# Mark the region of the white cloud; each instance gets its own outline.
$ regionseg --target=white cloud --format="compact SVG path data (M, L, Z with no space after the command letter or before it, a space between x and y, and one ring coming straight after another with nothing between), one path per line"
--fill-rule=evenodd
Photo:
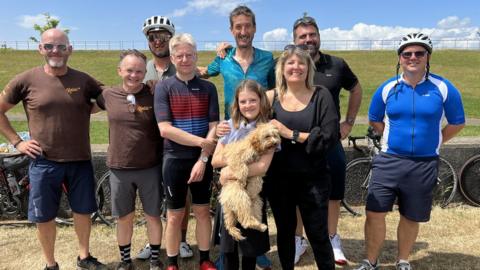
M36 15L23 15L19 17L18 25L24 28L30 29L36 24L42 25L46 23L45 15L43 14L38 14ZM51 18L54 19L59 20L59 17L52 15L51 14Z
M214 13L224 16L228 16L229 13L236 7L241 4L244 4L256 1L257 0L190 0L185 7L179 9L175 9L172 13L166 16L173 17L181 17L187 15L187 14L206 10L210 10Z
M360 23L355 24L351 29L341 29L337 27L320 29L321 39L322 43L321 48L326 49L340 50L359 49L394 49L397 45L400 38L407 33L416 32L422 32L428 34L434 42L434 48L478 48L480 45L480 37L477 33L480 29L480 27L470 25L470 18L459 18L455 16L451 16L440 20L435 28L420 28L397 26L383 26L370 24ZM269 46L268 48L278 48L292 40L292 34L288 34L286 29L279 28L266 32L263 36L263 42ZM470 41L475 38L477 41ZM283 29L283 31L278 30Z
M470 18L466 17L468 18L461 19L456 16L450 16L440 20L437 24L438 28L445 29L461 28L466 27L470 24Z
M270 31L264 33L262 37L263 39L263 48L267 50L281 50L286 44L291 43L288 41L293 39L292 38L291 33L289 36L288 30L284 28L277 28Z

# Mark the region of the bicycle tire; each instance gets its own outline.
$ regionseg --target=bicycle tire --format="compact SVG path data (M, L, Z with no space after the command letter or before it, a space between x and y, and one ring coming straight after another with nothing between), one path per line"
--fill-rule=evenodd
M74 223L73 212L71 208L69 203L67 194L63 191L62 192L60 199L59 208L57 212L57 216L55 217L55 221L57 224L66 225L73 225ZM93 224L97 217L97 212L93 212L90 217Z
M347 211L356 216L359 216L365 214L365 206L366 198L368 190L368 185L370 180L371 174L371 166L372 162L370 157L361 157L353 160L347 164L346 169L346 178L344 199L342 200L342 204Z
M459 185L460 187L460 191L464 198L471 204L476 207L480 207L480 155L475 155L465 162L460 171L460 181Z
M452 201L455 196L457 188L458 182L458 178L454 168L447 160L440 156L439 161L438 172L437 183L433 191L433 205L437 205L443 208L447 207L450 202Z
M97 214L101 221L105 224L109 226L115 226L117 222L117 218L112 215L111 191L110 186L110 171L106 171L99 180L97 184L97 188L95 194L98 206ZM139 226L145 224L146 222L143 211L142 204L139 196L137 194L135 205L135 225Z

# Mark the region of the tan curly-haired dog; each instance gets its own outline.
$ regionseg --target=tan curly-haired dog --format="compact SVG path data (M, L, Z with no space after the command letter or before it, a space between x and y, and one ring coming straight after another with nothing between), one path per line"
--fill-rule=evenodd
M243 228L249 228L261 231L265 231L268 227L261 222L263 202L259 195L262 189L263 181L261 176L248 177L248 165L259 160L259 158L269 150L279 145L281 141L278 129L271 124L261 124L242 140L227 144L221 153L225 158L229 168L234 175L235 181L229 181L223 186L219 196L219 200L222 206L224 219L224 224L226 229L235 240L242 240L246 238L241 235L239 228L236 227L237 221L241 224Z

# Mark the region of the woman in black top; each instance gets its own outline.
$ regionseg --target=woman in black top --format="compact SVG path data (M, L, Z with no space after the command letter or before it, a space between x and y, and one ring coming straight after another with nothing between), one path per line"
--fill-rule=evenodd
M338 120L333 100L328 90L323 87L314 88L313 84L314 70L313 62L303 45L289 45L281 55L276 66L276 89L266 92L272 105L274 116L272 123L279 128L282 139L281 151L275 153L269 170L265 179L265 189L274 217L277 229L277 242L280 261L283 269L294 269L296 214L296 206L298 206L303 220L306 233L313 250L318 269L334 269L334 262L332 250L329 239L327 222L330 179L325 160L325 153L337 142L339 133Z

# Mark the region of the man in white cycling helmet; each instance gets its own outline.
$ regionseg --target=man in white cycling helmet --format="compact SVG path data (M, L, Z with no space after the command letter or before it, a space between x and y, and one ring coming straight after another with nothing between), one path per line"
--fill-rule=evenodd
M170 39L175 33L175 27L171 20L164 16L153 16L146 19L143 25L142 30L146 37L148 42L149 48L154 58L147 62L147 71L144 79L144 83L150 80L162 81L175 75L176 71L175 67L171 62L170 58L169 43ZM182 225L182 237L180 245L180 258L189 258L193 256L193 251L188 243L187 244L186 238L188 223L188 219L189 215L185 215ZM137 256L138 259L146 259L150 258L152 254L152 249L155 256L158 256L159 247L153 246L153 249L148 243L142 250L141 250ZM188 214L190 204L187 199L186 209L185 210Z
M456 135L465 126L465 115L459 90L445 78L430 72L430 61L433 50L433 44L429 37L422 33L411 33L403 36L397 50L397 64L396 75L386 81L374 92L368 114L370 124L377 132L382 134L382 150L373 160L371 177L366 202L365 238L366 244L366 258L356 270L379 270L378 258L385 239L387 229L385 219L388 212L392 211L395 202L397 200L400 216L397 229L397 270L411 270L412 267L408 259L419 233L419 224L429 221L432 207L432 191L437 183L439 150L441 145ZM400 67L402 71L399 75Z

